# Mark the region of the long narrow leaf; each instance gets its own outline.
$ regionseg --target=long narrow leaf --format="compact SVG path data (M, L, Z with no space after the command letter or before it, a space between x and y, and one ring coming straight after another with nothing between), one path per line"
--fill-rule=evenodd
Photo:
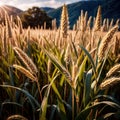
M60 100L62 100L62 98L54 82L52 85L52 88ZM49 76L49 80L51 83L52 80ZM57 78L58 74L57 76L54 77Z
M49 85L45 93L44 97L42 101L41 108L42 111L40 112L42 112L39 117L39 120L46 120L46 116L47 108L48 98L50 91L50 87Z
M78 58L78 55L77 50L75 46L74 42L72 42L73 49L77 58Z
M56 105L52 105L51 112L49 120L53 120L54 118L55 113L57 109L57 106Z
M40 106L40 105L36 99L35 101L35 98L27 91L18 87L13 86L9 85L0 85L1 87L5 88L9 88L18 90L25 94L28 98L28 99L33 101L39 108Z
M11 105L16 106L22 109L23 107L24 106L20 104L15 102L4 102L1 104L0 111L0 117L1 115L5 105L8 106L6 105Z
M51 86L53 85L55 91L58 89L55 90L55 85L52 84L54 83L54 79L55 81L57 76L55 76L51 81L45 93L41 106L42 113L40 115L40 120L46 120L46 116L47 108L48 99L50 91ZM65 109L62 102L58 100L59 104L61 105L60 108L63 113L65 113ZM59 96L58 92L57 90L57 93ZM60 96L60 98L61 98L61 97Z
M83 77L85 69L86 63L88 58L86 56L85 58L80 66L77 74L75 78L75 85L77 82L79 76L79 83L83 78Z
M92 73L92 69L91 69L87 72L86 77L84 83L84 90L83 99L84 107L87 105L90 99L91 87L91 83Z
M71 84L72 78L69 72L61 63L56 57L47 51L48 50L43 49L47 55L58 69L59 69L62 74L66 76L64 77L68 78L66 79L68 83L72 86Z
M91 106L85 109L79 113L75 120L86 120L86 119L89 115L92 109L94 111L95 110L96 112L96 109L100 107L102 105L106 105L111 106L111 107L116 109L120 109L120 106L117 104L113 102L107 101L101 101L103 102L99 102L94 105Z
M84 47L80 45L80 47L85 53L88 57L93 67L94 74L95 72L96 74L96 65L95 67L94 61L92 57L89 53Z

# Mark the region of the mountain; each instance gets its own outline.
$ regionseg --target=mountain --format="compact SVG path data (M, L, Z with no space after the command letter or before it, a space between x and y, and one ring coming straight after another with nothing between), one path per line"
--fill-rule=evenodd
M7 5L3 5L5 6L1 6L0 9L0 17L4 17L4 15L7 11L8 15L16 15L22 12L23 11L15 7Z
M41 7L41 9L45 11L47 13L52 11L56 9L48 7Z
M91 16L95 16L95 11L93 10L96 10L99 5L102 5L102 2L100 1L82 1L78 2L70 4L67 5L69 17L70 25L71 26L74 24L80 15L81 10L86 11L88 11L88 15ZM52 17L52 18L56 18L57 22L57 25L61 24L60 23L60 19L61 15L62 7L59 7L59 8L52 11L48 12L48 15Z
M92 17L96 16L97 9L100 4L102 7L102 14L103 16L101 17L106 18L116 18L114 19L120 18L120 11L119 7L120 5L120 1L118 0L90 0L88 1L82 1L70 4L67 5L69 17L70 27L72 27L80 15L80 11L82 10L85 11L83 12L88 11L88 17L90 16L94 16ZM62 11L62 7L60 7L56 9L48 12L48 15L52 17L53 19L56 18L58 27L60 23L61 11Z
M103 17L106 18L112 18L116 19L120 18L120 0L106 0L106 2L102 5L102 9Z
M81 10L86 11L88 11L88 17L91 16L96 16L97 9L100 4L102 8L102 17L105 18L110 18L110 19L114 18L115 20L119 18L120 18L120 8L119 10L120 4L120 0L84 0L86 1L81 1L70 4L67 5L69 17L70 28L72 28L72 27L77 20L80 15ZM56 18L57 22L57 26L59 26L60 22L61 13L62 11L62 7L60 7L56 9L48 7L43 7L40 9L43 9L48 15L49 16L53 18L53 19ZM0 8L0 16L1 18L4 17L5 10L9 15L17 15L23 12L23 11L17 8L10 6L6 5L1 7Z

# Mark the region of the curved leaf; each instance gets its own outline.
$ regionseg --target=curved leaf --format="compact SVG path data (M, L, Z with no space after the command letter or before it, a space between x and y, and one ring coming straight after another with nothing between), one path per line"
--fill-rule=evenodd
M9 88L18 90L22 92L28 97L29 101L33 100L31 101L34 102L37 106L38 107L40 107L40 105L36 99L35 101L35 98L27 91L21 88L9 85L0 85L1 87L5 88ZM32 104L33 107L33 102Z
M94 74L95 72L96 74L96 65L95 67L94 61L92 57L89 53L84 47L80 45L80 47L85 53L88 57L93 67Z
M43 49L46 54L51 60L53 63L59 70L63 75L66 75L64 76L68 79L66 79L67 81L71 86L72 87L71 83L72 79L72 78L69 72L61 63L54 55L50 53L46 50L43 48Z
M102 105L107 105L112 107L113 108L120 109L120 106L117 104L113 102L107 101L101 101L103 102L99 102L94 105L88 107L79 113L75 120L86 120L89 115L91 111L91 110L96 111L96 109Z
M86 77L84 83L84 88L83 101L85 107L88 103L90 99L91 89L91 83L92 73L92 69L91 69L87 72Z
M79 68L78 72L75 78L75 85L78 79L79 76L79 83L83 78L83 77L85 69L86 63L88 58L86 57L85 57L82 63Z

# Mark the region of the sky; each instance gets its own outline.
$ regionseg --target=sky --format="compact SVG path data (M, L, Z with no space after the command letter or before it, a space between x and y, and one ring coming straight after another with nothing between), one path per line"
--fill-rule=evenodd
M33 6L46 7L51 7L56 8L62 6L64 3L67 4L79 1L82 1L80 0L0 0L0 5L5 5L3 4L7 5L11 5L15 7L20 8L22 10L26 10L31 7Z

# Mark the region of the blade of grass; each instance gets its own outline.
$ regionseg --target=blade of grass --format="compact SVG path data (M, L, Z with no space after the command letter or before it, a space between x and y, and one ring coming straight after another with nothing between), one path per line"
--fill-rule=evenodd
M55 81L57 76L55 76L51 81L45 93L41 106L42 113L40 113L39 118L39 120L46 120L46 115L47 109L48 99L51 87L53 85L53 86L54 88L53 88L55 91L55 93L57 89L55 89L55 84L54 86L53 83L54 83L54 79ZM63 105L63 103L62 103L58 100L60 107L61 110L63 110L61 111L65 113L65 109ZM59 96L58 92L57 90L57 93ZM60 98L61 98L61 97L60 96Z
M84 47L80 45L80 47L85 53L88 57L93 67L93 70L96 75L96 67L94 63L94 61L92 57L89 53Z
M73 49L77 58L78 58L78 55L74 42L72 42Z
M90 106L86 108L78 114L75 120L86 120L89 115L91 111L91 110L96 111L96 108L97 110L99 106L100 107L102 105L107 105L111 107L116 109L120 109L120 106L117 104L113 102L107 101L101 101L103 102L99 102L94 105Z
M15 89L20 91L26 95L31 102L31 100L34 101L31 103L33 104L33 102L38 106L39 108L40 106L40 105L36 99L35 101L35 98L27 91L21 88L9 85L0 85L0 87L7 88Z
M72 87L71 82L72 82L72 78L69 72L61 63L54 55L50 53L46 50L43 48L43 50L46 54L51 60L53 63L59 70L63 75L66 75L64 76L68 79L66 79L70 86Z
M91 83L92 73L92 69L91 69L86 73L86 77L84 81L84 89L83 98L84 108L89 102L90 98L91 94L90 96L91 90Z
M79 81L80 83L83 78L84 73L87 60L88 60L88 57L85 57L82 63L79 68L78 72L75 78L75 86L79 77Z

